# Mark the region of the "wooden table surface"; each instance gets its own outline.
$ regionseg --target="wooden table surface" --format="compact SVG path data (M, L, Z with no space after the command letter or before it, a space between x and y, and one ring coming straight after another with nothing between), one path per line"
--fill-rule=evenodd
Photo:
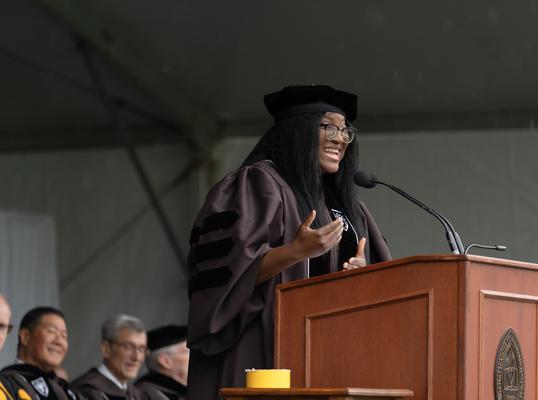
M413 392L406 389L379 389L357 388L300 388L278 389L261 389L239 388L223 388L219 391L225 400L253 400L257 399L272 400L353 400L391 400L409 398L413 398Z

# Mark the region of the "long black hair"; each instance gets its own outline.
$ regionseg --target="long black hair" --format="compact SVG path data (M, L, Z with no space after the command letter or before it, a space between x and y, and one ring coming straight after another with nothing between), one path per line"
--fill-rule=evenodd
M267 131L254 148L242 165L248 165L263 159L269 159L274 163L278 171L292 189L297 199L298 207L303 219L315 208L317 217L312 226L317 227L327 224L330 220L326 210L325 199L325 192L329 190L344 209L353 225L357 227L361 225L357 188L353 181L353 174L358 168L358 145L356 140L348 144L345 155L339 166L338 172L334 174L322 174L319 159L319 124L325 113L311 113L293 116L276 122L274 126Z

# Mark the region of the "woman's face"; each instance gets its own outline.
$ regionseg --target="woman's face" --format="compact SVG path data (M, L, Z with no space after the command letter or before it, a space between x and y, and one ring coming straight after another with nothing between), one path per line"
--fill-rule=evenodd
M323 173L335 173L338 171L340 162L344 157L348 144L343 141L341 131L332 141L326 138L325 130L321 125L319 128L319 154L320 166ZM335 125L339 128L344 128L346 125L345 117L341 114L333 112L327 112L321 119L320 124L331 124Z

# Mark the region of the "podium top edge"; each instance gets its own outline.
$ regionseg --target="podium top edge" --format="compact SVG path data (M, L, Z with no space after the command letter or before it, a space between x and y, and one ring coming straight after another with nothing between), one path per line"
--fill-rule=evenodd
M336 278L344 278L350 275L372 272L378 270L397 267L408 264L432 263L454 263L459 264L463 263L484 264L513 268L534 270L538 271L538 264L513 260L473 255L435 254L428 255L417 255L399 258L374 264L367 265L367 266L355 269L327 274L311 278L292 281L277 285L276 290L286 290L296 286L314 284L328 280L332 280Z

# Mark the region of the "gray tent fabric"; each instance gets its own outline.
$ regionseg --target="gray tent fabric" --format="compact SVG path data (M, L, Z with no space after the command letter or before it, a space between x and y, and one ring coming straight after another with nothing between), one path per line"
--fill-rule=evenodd
M7 297L12 309L12 323L17 327L21 318L29 309L39 305L49 305L57 307L59 303L58 278L56 262L56 245L55 224L53 218L47 215L14 211L0 210L0 291ZM15 360L17 339L15 330L8 336L3 350L0 354L0 367L11 363Z

